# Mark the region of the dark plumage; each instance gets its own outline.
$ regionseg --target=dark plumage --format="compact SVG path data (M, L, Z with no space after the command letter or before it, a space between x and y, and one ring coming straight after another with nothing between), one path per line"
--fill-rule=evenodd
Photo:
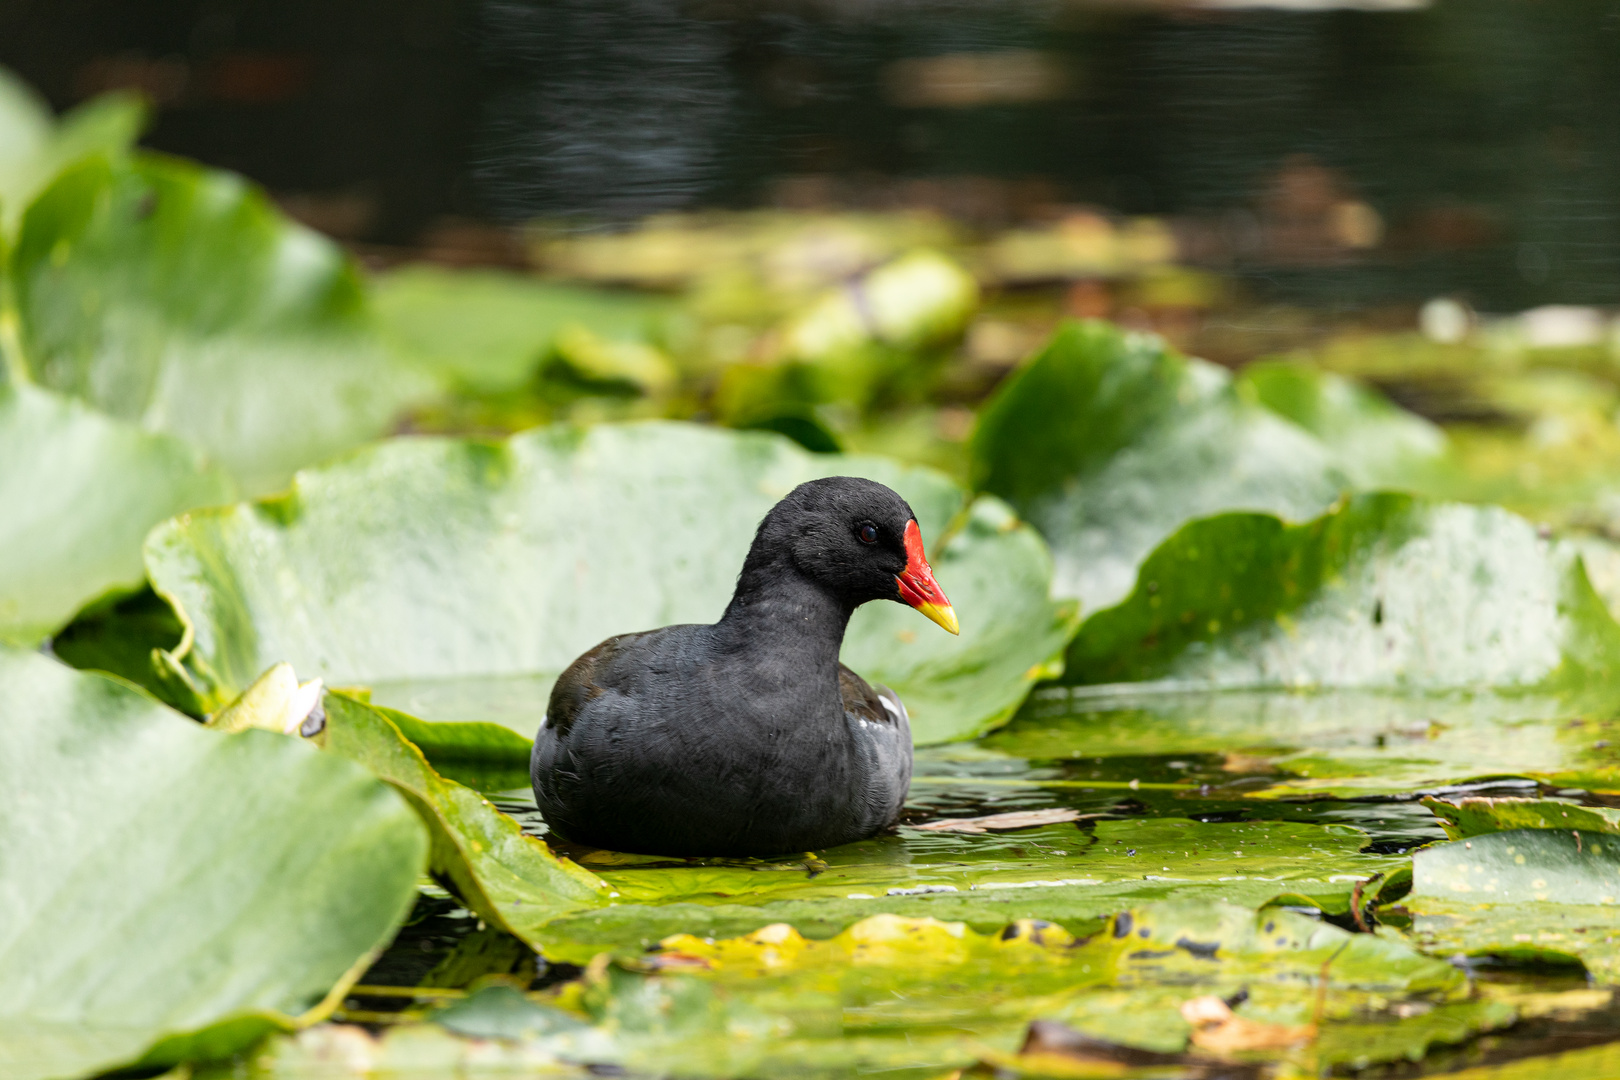
M580 657L558 678L534 746L531 773L538 805L551 828L570 841L618 850L674 856L745 856L807 851L864 839L894 824L905 798L911 776L912 750L906 710L890 689L872 686L837 661L847 623L856 606L879 598L909 603L954 633L956 619L927 566L912 509L895 491L869 480L835 477L802 484L770 511L757 530L731 602L718 623L680 625L610 638Z

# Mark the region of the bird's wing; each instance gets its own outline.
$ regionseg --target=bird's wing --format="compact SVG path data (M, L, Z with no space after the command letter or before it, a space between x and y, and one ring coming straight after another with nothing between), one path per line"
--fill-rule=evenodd
M840 691L845 712L852 717L872 723L909 728L909 718L904 705L896 693L885 686L879 685L875 687L850 669L840 663L839 668Z

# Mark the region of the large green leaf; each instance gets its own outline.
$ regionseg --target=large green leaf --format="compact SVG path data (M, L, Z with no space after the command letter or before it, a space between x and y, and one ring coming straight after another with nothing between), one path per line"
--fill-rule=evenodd
M544 282L528 276L493 270L453 270L423 265L393 270L372 280L372 294L384 334L392 345L437 371L453 375L473 389L502 390L518 387L534 377L539 363L562 330L579 326L609 339L644 339L669 312L670 302L646 296Z
M62 173L27 211L10 261L25 358L37 381L151 429L182 435L208 451L251 493L277 489L293 471L384 433L403 404L434 389L429 376L391 361L371 325L359 279L340 248L284 218L263 194L238 177L167 159L142 157L130 162L90 159Z
M879 460L807 454L780 437L671 424L538 429L502 443L436 439L401 440L371 448L340 464L302 473L288 496L191 515L159 527L148 540L148 567L156 589L175 603L190 629L179 655L215 708L278 660L335 685L371 685L375 700L429 720L496 720L529 737L539 724L552 678L578 654L611 634L719 617L759 519L799 481L852 472L888 483L911 500L938 574L962 618L963 634L953 639L900 605L869 605L855 614L843 658L866 676L892 685L909 702L919 743L976 734L1008 717L1071 634L1071 610L1047 599L1048 560L1040 539L993 501L980 500L962 517L966 494L940 475ZM954 518L960 526L941 549L941 536Z
M1293 519L1319 515L1348 482L1325 447L1306 432L1236 393L1226 372L1211 364L1174 355L1157 337L1127 333L1101 322L1071 322L1005 383L982 409L971 447L975 484L1011 502L1052 544L1058 593L1080 598L1088 610L1110 606L1129 594L1139 563L1184 521L1227 510L1269 511Z
M36 193L47 184L58 170L84 156L98 152L121 152L133 144L145 122L146 111L140 100L129 94L104 95L77 108L57 122L45 101L17 77L0 67L0 237L9 234Z
M1404 494L1362 494L1312 522L1291 526L1270 515L1232 513L1189 523L1144 561L1137 586L1122 604L1089 618L1070 648L1066 680L1080 684L1169 678L1211 686L1524 687L1610 675L1620 669L1620 628L1595 595L1573 551L1542 538L1528 522L1499 509L1428 503Z
M515 820L499 812L479 793L439 776L393 723L393 715L337 693L326 697L327 726L316 738L329 750L362 764L403 792L427 823L433 842L431 865L433 872L451 883L468 907L488 922L534 944L537 929L556 915L605 904L607 888L602 881L573 863L555 856L543 841L524 834Z
M961 920L986 933L1022 917L1058 921L1080 936L1098 918L1144 900L1182 899L1258 906L1283 895L1330 910L1345 911L1355 883L1405 866L1405 858L1364 852L1368 834L1349 826L1275 821L1212 822L1160 817L1102 821L1087 830L1067 823L986 836L933 833L902 827L898 836L882 836L826 852L815 866L802 861L671 863L647 859L625 866L585 859L619 895L619 906L559 919L541 932L547 955L580 963L604 948L633 954L673 932L721 937L750 931L767 923L784 922L811 936L825 936L875 913Z
M1492 833L1520 829L1565 829L1590 834L1620 834L1620 810L1603 806L1586 807L1577 803L1548 799L1510 798L1466 798L1453 802L1426 797L1422 802L1434 813L1449 837L1456 840Z
M225 1051L319 1006L334 987L345 987L390 937L409 909L428 849L425 833L405 801L356 765L270 733L213 734L117 680L73 671L47 658L0 648L0 821L0 1070L11 1080L41 1080L98 1072L138 1057L160 1041L159 1056Z
M228 501L234 495L228 478L203 463L195 449L172 437L146 433L76 402L26 384L9 384L0 376L0 508L0 619L0 641L30 646L62 627L82 605L111 589L136 587L145 577L140 555L142 539L154 523L196 505Z

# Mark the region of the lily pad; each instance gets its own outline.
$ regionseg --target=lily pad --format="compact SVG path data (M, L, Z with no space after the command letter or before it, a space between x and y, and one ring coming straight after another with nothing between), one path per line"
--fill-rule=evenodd
M1571 802L1546 799L1475 797L1452 802L1431 798L1424 799L1423 804L1433 811L1449 838L1456 840L1492 833L1520 829L1555 829L1579 831L1585 834L1620 834L1620 810L1609 807L1587 807Z
M320 1016L390 938L410 908L428 848L425 833L406 803L362 768L267 732L216 735L113 678L76 672L42 656L0 649L0 693L8 720L0 729L0 856L7 882L0 890L0 1070L14 1080L33 1080L103 1071L140 1057L158 1043L155 1059L228 1052L302 1016Z
M1128 596L1142 560L1187 520L1230 510L1266 511L1294 519L1315 517L1328 507L1349 482L1325 447L1308 433L1237 393L1223 368L1174 355L1157 337L1128 333L1100 321L1064 324L1045 347L1004 383L981 411L971 445L974 484L1005 499L1052 544L1058 594L1080 598L1088 610L1110 607Z
M852 620L842 658L862 674L893 686L907 701L919 743L973 735L1009 717L1073 632L1073 608L1047 598L1049 564L1041 540L992 499L974 502L941 475L880 460L808 454L778 436L651 423L539 429L500 443L439 439L404 440L373 447L342 463L302 473L287 497L189 515L154 530L146 548L150 578L188 623L189 637L175 653L212 709L232 697L274 662L289 660L302 676L320 675L331 685L369 685L378 704L398 706L425 720L497 720L528 738L538 726L553 677L577 655L609 635L681 622L712 621L722 613L758 521L795 484L815 477L854 473L888 483L910 499L938 575L963 620L962 637L947 636L901 605L867 604ZM478 707L498 697L511 712Z
M1374 992L1389 996L1420 994L1446 999L1465 993L1465 978L1447 963L1420 954L1399 942L1348 933L1294 913L1197 902L1145 904L1120 912L1084 942L1043 921L1021 920L994 934L979 934L960 923L882 915L865 919L829 940L807 940L785 925L768 926L744 937L717 941L686 934L666 938L649 963L698 973L722 986L763 999L825 996L837 1001L846 1034L954 1026L1002 1043L1036 1017L1057 1017L1116 1043L1166 1051L1183 1050L1190 1032L1180 1006L1199 994L1248 992L1244 1013L1270 1023L1303 1024L1311 1021L1322 976L1325 1019L1363 1019ZM1437 1034L1433 1031L1372 1056L1364 1045L1359 1053L1374 1060L1404 1056ZM1492 1017L1457 1015L1452 1026L1468 1033ZM1496 1008L1496 1023L1511 1015L1511 1009Z
M337 245L283 217L262 193L237 176L149 155L129 160L90 159L63 172L33 203L23 221L10 262L24 358L36 381L146 428L181 435L204 449L251 493L275 490L301 465L321 460L386 432L402 405L436 391L432 377L392 360L373 329L358 275Z
M1414 855L1412 896L1466 897L1488 903L1545 902L1609 905L1620 903L1620 842L1605 834L1582 838L1577 830L1514 829L1426 848Z
M1024 917L1059 923L1077 937L1090 931L1094 921L1131 904L1164 899L1215 901L1257 907L1283 894L1334 911L1346 911L1354 884L1406 865L1405 857L1363 853L1369 837L1355 827L1272 821L1207 823L1166 817L1100 821L1086 830L1072 823L990 835L947 834L910 829L824 852L816 860L685 865L651 862L617 866L582 857L618 894L619 907L559 919L541 932L547 956L580 963L602 950L636 953L669 934L684 931L700 936L733 936L769 923L787 923L808 936L828 936L869 915L890 914L961 921L986 934Z
M9 234L36 193L47 184L57 171L84 156L99 152L115 153L125 151L134 143L146 121L146 108L136 96L124 93L104 95L74 109L58 121L43 98L7 70L0 68L0 236Z
M1069 651L1067 682L1088 683L1163 679L1213 686L1350 686L1418 689L1464 686L1534 687L1606 677L1620 666L1620 629L1588 582L1575 553L1544 538L1526 521L1500 509L1429 503L1405 494L1361 494L1312 522L1292 526L1270 515L1231 513L1188 524L1144 561L1136 587L1122 604L1088 618Z
M431 872L451 883L461 900L482 919L533 944L539 927L558 915L606 903L606 887L598 878L568 860L558 858L543 841L523 834L516 821L498 811L479 793L439 776L394 724L390 714L338 693L326 698L327 725L315 739L329 751L360 763L401 791L426 822L432 841Z
M111 590L136 588L145 577L140 555L142 538L154 524L182 510L234 497L229 480L180 439L145 432L45 390L0 378L0 507L0 547L7 555L0 563L0 641L31 646L61 628L86 603Z
M645 340L671 312L669 301L647 296L544 282L529 276L494 270L452 270L429 266L412 266L388 272L372 280L372 297L385 338L396 348L432 369L451 375L470 388L488 391L513 389L533 378L543 357L564 329L578 326L607 339Z

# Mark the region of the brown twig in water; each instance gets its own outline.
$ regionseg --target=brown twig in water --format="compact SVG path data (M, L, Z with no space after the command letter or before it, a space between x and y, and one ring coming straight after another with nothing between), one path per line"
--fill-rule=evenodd
M1376 883L1385 876L1382 871L1365 880L1358 880L1353 887L1350 903L1350 912L1359 931L1370 934L1371 930L1364 918L1364 889Z

